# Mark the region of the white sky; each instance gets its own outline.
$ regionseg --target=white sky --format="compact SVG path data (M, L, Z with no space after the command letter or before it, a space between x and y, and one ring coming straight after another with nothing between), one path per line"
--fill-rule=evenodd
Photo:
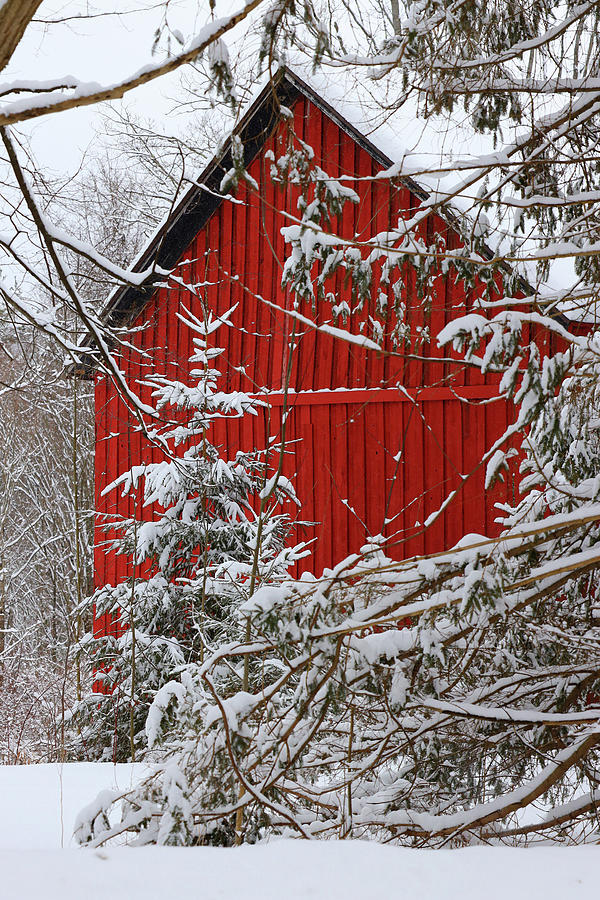
M144 64L165 57L165 46L152 58L154 32L161 22L165 4L156 0L99 0L95 4L81 0L48 0L43 3L20 44L9 67L2 73L1 80L5 82L14 77L39 80L69 75L88 81L110 84L132 73ZM95 128L102 128L97 108L88 107L49 115L19 126L19 130L29 135L39 164L59 172L69 172L76 169L82 154L94 140ZM123 102L143 115L158 118L169 114L178 76L161 79L127 94ZM211 18L208 0L168 0L168 21L170 26L181 31L186 41ZM243 0L217 0L217 17L243 5ZM66 18L63 24L47 24L42 20L57 20ZM117 15L106 15L107 11L121 13Z

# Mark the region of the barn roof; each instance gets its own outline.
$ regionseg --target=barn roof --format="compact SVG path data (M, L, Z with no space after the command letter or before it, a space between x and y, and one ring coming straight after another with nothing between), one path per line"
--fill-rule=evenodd
M367 125L364 114L355 114L358 108L342 97L328 92L335 106L324 97L325 91L312 86L296 72L282 66L260 91L214 157L152 236L144 249L131 267L132 273L150 269L168 270L174 267L189 244L210 218L225 198L220 190L222 178L233 166L231 151L233 138L240 136L244 151L244 163L247 167L258 155L279 121L282 107L290 107L299 96L303 95L333 121L386 170L412 155L406 152L406 134L403 128L404 146L399 146L398 131L389 120ZM109 326L118 328L127 324L140 312L164 276L155 271L140 285L120 285L111 293L100 318ZM405 173L407 167L403 165L400 179L421 200L431 195L429 189ZM88 337L82 341L82 369L87 371L94 366L93 341ZM454 207L446 206L443 214L451 224L462 213ZM523 279L523 287L528 292L533 290ZM424 138L430 140L430 132Z
M386 169L393 165L393 160L343 116L299 76L283 66L260 92L221 148L152 237L132 267L133 272L143 271L153 264L163 269L170 269L176 264L185 249L224 199L220 191L221 178L232 168L231 146L234 136L240 136L244 149L244 162L247 167L261 150L279 120L281 107L291 106L297 97L302 94L327 115ZM115 327L123 324L136 314L150 296L155 277L142 289L132 286L119 286L111 295L102 313L103 321ZM427 198L428 192L411 178L404 178L408 185L420 198Z

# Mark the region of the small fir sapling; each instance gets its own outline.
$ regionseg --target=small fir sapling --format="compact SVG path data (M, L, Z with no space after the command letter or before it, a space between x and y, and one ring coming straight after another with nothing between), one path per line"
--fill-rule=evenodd
M283 501L298 502L289 479L272 474L271 457L284 449L273 444L268 451L239 452L229 459L210 440L211 425L216 418L256 415L260 402L243 392L224 392L218 389L219 372L212 364L224 351L209 344L220 326L229 326L233 308L218 319L206 310L201 320L187 311L179 318L195 333L190 385L158 375L151 378L159 412L174 411L173 421L156 436L168 450L162 462L137 465L119 477L107 490L120 489L134 498L136 516L110 525L118 534L111 547L128 559L131 575L118 584L102 586L86 603L95 608L95 617L107 616L113 627L97 638L86 637L78 650L87 656L104 693L90 693L72 710L82 756L116 760L135 759L146 746L145 722L152 700L168 681L221 643L239 637L241 627L236 608L247 598L249 587L282 580L303 550L284 547L291 519L277 509ZM140 521L141 508L153 505L158 511L150 521Z

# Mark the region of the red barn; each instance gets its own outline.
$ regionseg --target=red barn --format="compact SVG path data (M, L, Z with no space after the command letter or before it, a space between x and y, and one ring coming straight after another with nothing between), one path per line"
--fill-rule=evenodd
M382 352L366 349L360 339L373 336L376 296L389 285L373 284L371 303L353 311L344 323L335 319L333 307L353 303L341 272L332 275L326 289L336 301L295 307L293 294L281 286L281 266L289 252L281 232L298 213L295 185L274 183L270 163L289 139L288 123L292 122L295 139L314 149L313 163L357 192L360 202L346 204L335 225L340 236L363 241L395 226L399 217L409 217L427 195L417 184L407 178L372 180L391 165L391 160L292 72L282 70L256 99L237 128L250 180L240 182L233 199L221 195L222 178L232 167L232 143L226 143L154 238L135 266L139 272L155 262L176 275L165 284L117 290L104 315L112 326L128 327L130 347L122 350L120 362L127 379L147 402L151 390L142 383L150 370L186 379L192 337L176 315L181 305L194 309L195 300L184 284L199 284L218 315L236 304L232 328L220 329L218 343L226 342L223 373L227 389L263 394L269 402L262 415L217 423L213 441L230 451L266 447L270 437L279 435L286 369L290 370L289 415L287 419L285 474L292 479L303 508L292 539L316 539L308 567L317 572L359 549L371 535L394 535L391 552L399 557L436 551L454 544L467 532L494 533L495 502L514 498L512 478L485 493L481 457L512 419L507 403L496 398L496 380L450 360L426 334L436 335L449 320L467 312L474 302L452 278L438 276L426 304L417 297L415 271L403 272L404 327L409 337L400 349L391 339L398 322L392 313L378 341ZM127 574L123 561L101 549L105 516L132 514L131 499L103 493L104 487L142 458L158 460L158 450L146 444L111 381L99 373L96 377L96 479L97 543L95 566L97 584L114 583ZM460 245L450 220L431 214L420 227L423 241L430 246L435 233L442 234L450 251ZM423 526L455 488L458 495L428 528ZM358 337L355 342L342 339L333 330L336 325Z

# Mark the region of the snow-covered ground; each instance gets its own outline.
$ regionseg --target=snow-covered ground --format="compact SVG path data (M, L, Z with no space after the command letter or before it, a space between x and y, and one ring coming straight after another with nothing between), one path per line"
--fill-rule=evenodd
M279 841L266 845L229 850L210 848L188 849L147 848L137 849L86 850L73 848L70 837L75 814L101 790L110 787L125 788L136 775L132 767L81 763L55 766L0 767L0 900L176 900L396 900L596 900L600 895L600 847L547 847L528 850L477 848L449 851L405 850L371 843Z
M90 763L71 763L63 765L0 766L0 850L50 850L73 847L72 835L74 820L81 808L94 799L101 790L109 788L125 789L131 785L139 766ZM2 883L0 878L0 900L4 900L1 887Z

